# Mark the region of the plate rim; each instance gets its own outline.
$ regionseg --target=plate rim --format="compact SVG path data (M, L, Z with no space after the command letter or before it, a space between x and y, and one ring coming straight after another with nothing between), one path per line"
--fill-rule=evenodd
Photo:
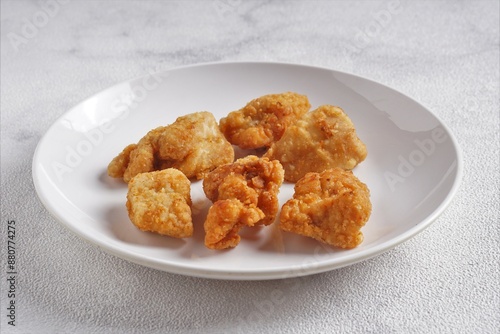
M363 76L326 67L287 62L263 61L217 61L213 62L204 62L172 67L154 73L159 74L201 67L232 65L275 66L291 66L338 73L349 76L382 86L409 99L434 117L445 130L449 136L456 155L456 175L450 189L440 204L422 220L402 233L360 253L345 256L339 261L332 262L327 260L308 268L301 264L284 269L280 267L262 270L252 269L253 270L235 269L229 271L216 268L208 270L191 265L177 264L169 264L131 250L124 251L113 244L99 242L82 233L71 224L66 223L62 215L58 212L55 204L50 202L44 193L37 165L40 159L41 149L51 133L64 117L85 102L118 87L145 78L145 74L120 82L116 83L89 96L62 113L49 127L40 138L35 149L32 160L32 179L37 196L50 215L62 225L80 238L114 256L139 265L171 273L203 278L230 280L259 280L280 279L305 276L338 269L364 261L377 256L397 246L414 237L431 225L446 209L451 203L458 191L463 179L463 152L455 136L448 126L430 109L410 96L390 86Z

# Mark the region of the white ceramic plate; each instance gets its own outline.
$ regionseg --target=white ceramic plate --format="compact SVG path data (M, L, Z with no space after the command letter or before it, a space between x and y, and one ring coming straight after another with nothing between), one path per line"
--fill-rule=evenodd
M179 68L153 74L114 86L86 100L67 112L51 126L38 145L33 162L33 177L38 195L48 210L65 226L81 237L124 259L146 266L170 272L200 277L249 280L287 278L327 271L368 259L392 248L423 230L443 212L457 190L461 178L462 164L458 146L448 128L423 106L404 95L383 85L360 77L323 68L277 63L213 63ZM180 240L140 231L129 221L125 208L126 184L106 176L107 163L125 146L137 141L151 128L172 123L178 116L207 109L218 119L243 106L252 99L265 94L294 91L308 96L313 108L323 104L340 105L354 122L359 137L367 144L368 158L354 169L354 174L370 187L373 210L369 221L363 229L364 243L352 250L334 249L308 238L279 231L274 226L243 230L241 244L234 249L225 251L208 250L203 244L203 224L210 202L205 198L200 182L192 182L192 193L195 231L194 238ZM280 193L281 205L293 195L293 184L283 184Z

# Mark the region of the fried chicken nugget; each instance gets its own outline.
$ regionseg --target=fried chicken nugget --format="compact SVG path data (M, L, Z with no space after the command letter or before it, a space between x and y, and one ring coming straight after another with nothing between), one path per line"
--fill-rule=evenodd
M153 232L163 235L179 238L191 237L193 233L193 227L191 211L190 182L186 176L180 171L171 167L170 169L139 174L132 178L128 184L127 200L126 205L129 217L133 224L141 230Z
M204 224L204 228L206 233L205 238L205 244L208 248L215 249L235 248L240 242L240 237L238 233L241 228L245 226L254 226L260 221L265 218L265 213L254 204L245 204L237 199L224 199L216 201L210 209Z
M240 242L239 230L244 226L267 225L273 223L279 208L278 196L279 188L283 181L284 173L282 166L277 160L271 161L266 158L259 158L255 156L248 156L237 160L233 163L220 166L208 174L203 183L203 188L206 195L214 204L209 210L204 226L205 232L205 245L212 249L222 249L234 247Z
M108 166L108 175L115 178L123 178L124 182L129 182L134 176L140 173L149 172L156 170L155 163L155 156L156 138L167 128L162 126L149 131L137 144L131 144L124 148L124 150L116 157L112 160Z
M222 164L234 161L234 151L232 146L220 131L217 122L212 114L208 112L197 112L177 118L175 122L169 125L156 128L147 133L138 143L127 146L118 156L114 158L108 166L108 175L118 178L122 177L128 183L136 174L169 168L176 168L180 170L189 178L201 179L210 171Z
M347 249L357 247L363 240L363 235L359 228L364 226L370 217L371 211L370 192L366 185L359 180L351 171L346 171L340 168L336 168L317 173L308 173L296 183L294 197L283 205L280 215L280 226L282 230L310 237L333 246Z
M112 160L112 161L108 166L108 175L115 178L123 178L126 171L130 163L130 158L131 152L137 148L138 144L130 144L124 148L122 152Z
M327 169L338 167L350 170L366 158L367 152L365 144L357 137L353 123L341 108L328 105L324 105L304 115L294 124L287 128L281 139L273 144L263 157L279 160L285 169L285 180L295 182L309 172L321 172Z
M255 149L264 147L268 147L275 141L281 138L286 128L293 123L310 109L310 104L306 96L291 92L287 92L280 94L271 94L260 97L249 102L246 106L239 110L229 113L228 116L220 120L220 129L229 142L243 149Z

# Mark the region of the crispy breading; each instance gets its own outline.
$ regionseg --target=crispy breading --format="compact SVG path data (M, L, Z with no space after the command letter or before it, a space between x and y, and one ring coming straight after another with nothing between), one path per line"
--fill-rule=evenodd
M162 126L149 131L144 137L143 136L137 144L131 144L125 147L123 151L116 157L112 160L108 166L108 175L117 178L123 178L127 183L136 175L140 173L149 172L156 170L155 165L155 149L156 145L155 142L157 137L167 128Z
M283 181L283 169L280 163L276 160L272 161L266 158L261 158L251 155L237 160L233 163L220 166L210 173L207 176L203 181L203 188L207 198L214 202L221 199L235 198L244 203L254 203L263 211L266 216L260 223L266 225L272 223L279 208L277 196L279 188Z
M212 114L208 112L201 112L178 118L159 138L157 143L159 148L158 155L162 163L180 170L190 178L195 177L198 179L202 179L212 170L218 166L234 161L234 150L231 144L228 142L220 131L217 122Z
M234 161L234 151L232 145L228 142L220 131L217 122L212 114L208 112L197 112L177 118L175 122L167 126L162 126L148 132L138 143L127 146L118 156L114 158L108 166L108 174L113 177L123 177L125 182L129 182L131 178L140 173L169 168L176 168L183 172L187 177L201 179L210 171L216 167Z
M215 249L223 249L236 247L239 243L241 238L238 233L243 226L253 226L265 216L263 212L254 205L246 205L235 199L218 200L210 208L204 226L206 233L205 240L205 244L208 248Z
M310 237L333 246L347 249L357 247L363 240L363 235L360 230L367 222L371 213L370 193L368 187L363 183L350 171L346 171L340 168L336 168L317 173L308 173L296 183L294 197L283 205L280 215L280 228L285 231L291 232Z
M122 152L112 160L108 167L108 175L115 178L123 178L125 172L130 162L130 156L131 152L137 148L137 144L130 144L124 148Z
M126 205L129 217L133 224L141 230L153 232L163 235L179 238L191 237L193 233L193 226L191 212L190 181L181 171L173 168L165 169L165 170L141 173L132 178L128 184L127 200Z
M283 181L284 171L278 160L271 161L266 158L259 158L255 156L248 156L237 160L233 163L220 166L208 174L203 181L203 188L206 195L214 204L210 209L204 225L206 234L205 239L205 244L208 248L217 249L222 249L236 246L240 240L238 233L243 226L268 225L275 220L279 207L278 196L279 188Z
M236 111L231 112L224 118L220 119L220 129L227 139L233 144L243 149L255 149L264 147L268 147L274 142L280 139L286 128L292 124L311 108L307 96L291 92L286 93L266 95L255 99L251 101L244 107Z
M357 136L353 123L341 108L328 105L323 105L312 111L305 114L294 124L288 127L281 139L273 144L264 156L273 159L279 160L285 169L285 180L295 182L309 172L321 172L327 169L338 167L350 170L366 158L367 152L365 144Z

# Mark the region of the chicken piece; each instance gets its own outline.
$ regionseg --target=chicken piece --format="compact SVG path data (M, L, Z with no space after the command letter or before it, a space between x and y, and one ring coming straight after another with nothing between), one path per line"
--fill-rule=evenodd
M363 240L363 235L360 230L369 219L371 212L370 192L366 185L360 181L351 171L346 171L340 168L335 168L318 173L308 173L296 183L294 197L283 205L280 215L280 226L282 230L310 237L333 246L347 249L357 247Z
M207 176L203 181L203 188L207 198L214 202L221 199L235 198L246 204L255 204L263 211L266 217L260 223L266 225L272 223L278 210L278 201L277 196L279 188L283 181L283 169L278 160L271 161L266 158L261 158L251 155L237 160L233 163L220 166L210 173Z
M108 166L108 175L117 178L123 178L125 182L129 182L134 176L140 173L149 172L156 170L155 163L155 151L156 143L155 145L156 138L167 128L162 126L149 131L137 144L131 144L124 148L124 150L116 157L112 160Z
M234 150L231 144L225 139L218 126L217 122L212 114L208 112L200 112L178 118L174 124L170 125L166 131L160 136L157 143L159 148L158 156L164 169L166 164L166 166L176 168L182 171L188 178L195 177L198 179L204 178L210 171L223 164L234 162Z
M229 113L228 116L220 120L220 129L229 142L243 149L254 149L268 147L274 142L280 139L286 128L292 124L310 109L310 104L306 96L291 92L279 94L271 94L260 97L249 102L246 106L239 110Z
M237 160L233 163L220 166L208 174L203 183L203 188L206 195L214 204L209 210L204 226L205 232L205 245L212 249L223 249L237 246L240 240L239 231L243 226L269 225L275 220L279 207L278 196L279 188L283 181L284 172L282 167L278 161L271 161L266 158L259 158L255 156L248 156Z
M121 177L128 183L136 174L169 168L176 168L183 172L187 177L201 179L210 171L216 167L234 161L234 151L232 145L228 142L220 131L217 122L212 114L208 112L197 112L180 117L172 124L154 129L147 133L138 143L127 146L118 156L114 158L108 166L108 175L115 177Z
M366 158L367 152L365 144L357 137L353 123L341 108L328 105L323 105L301 117L296 123L288 127L281 139L273 144L263 157L279 160L285 169L285 180L295 182L309 172L321 172L327 169L338 167L349 170L353 168Z
M238 233L243 226L254 226L257 222L265 217L264 213L254 205L246 205L236 199L218 200L209 210L204 226L206 232L205 241L205 245L211 249L223 249L236 247L239 243L241 238Z
M132 178L128 184L127 200L126 205L129 217L133 224L143 231L148 231L177 238L182 238L191 237L193 233L193 226L191 212L190 181L182 172L173 168L163 170L143 173Z
M123 150L119 155L112 160L108 167L108 175L115 178L123 178L128 166L130 162L130 156L131 152L137 148L137 144L131 144L126 147Z

